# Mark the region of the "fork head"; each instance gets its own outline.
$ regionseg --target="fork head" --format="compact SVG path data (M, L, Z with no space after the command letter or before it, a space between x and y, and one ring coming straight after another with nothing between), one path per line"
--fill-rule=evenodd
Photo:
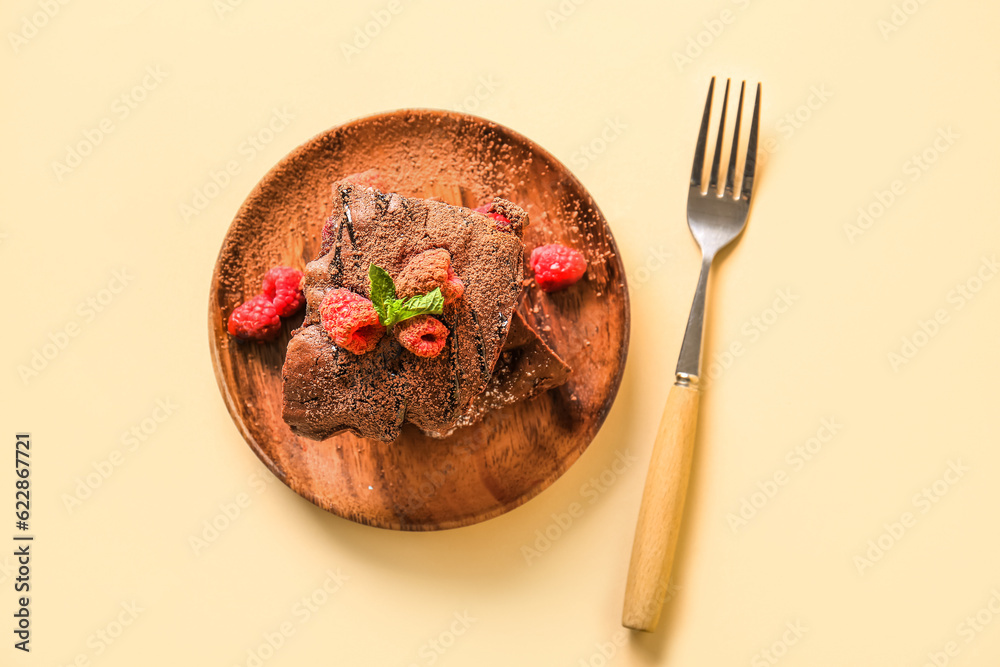
M689 228L702 250L705 257L709 259L738 236L745 226L753 190L756 161L761 93L761 86L758 82L740 190L736 191L737 156L745 86L745 81L741 86L733 140L723 190L719 192L721 158L730 83L727 80L718 133L706 192L702 191L705 162L705 154L715 80L713 76L710 86L699 133L690 183L687 210Z

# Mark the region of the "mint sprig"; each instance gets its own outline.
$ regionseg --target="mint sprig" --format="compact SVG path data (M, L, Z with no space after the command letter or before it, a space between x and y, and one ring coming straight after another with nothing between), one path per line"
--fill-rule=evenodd
M387 308L386 304L395 301L395 288L394 283L390 275L383 269L374 264L370 264L369 272L371 300L379 317L380 322L385 325L387 314Z
M444 298L439 287L426 294L413 296L405 300L396 298L396 292L394 283L390 275L383 269L372 263L369 269L370 289L371 299L381 324L388 329L398 323L422 314L439 314L443 312L444 304Z

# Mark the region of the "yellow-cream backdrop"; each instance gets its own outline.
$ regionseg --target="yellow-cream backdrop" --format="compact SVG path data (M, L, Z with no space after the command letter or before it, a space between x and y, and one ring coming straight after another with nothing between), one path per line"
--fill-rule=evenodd
M997 210L1000 7L991 2L727 0L677 4L597 0L274 2L258 0L9 0L2 10L0 236L4 299L0 593L4 665L594 665L934 665L981 666L1000 662L999 484L1000 228ZM253 185L287 152L323 130L366 114L404 107L438 107L484 115L530 137L567 164L593 194L612 226L628 273L632 303L631 349L618 400L592 446L560 480L521 508L477 526L429 534L400 533L357 525L316 509L273 478L242 441L218 392L209 357L206 312L211 271L228 224ZM685 223L686 178L710 76L763 83L759 181L747 232L712 275L705 359L707 381L688 503L668 604L657 634L629 637L619 624L631 540L652 440L672 374L701 258ZM16 648L15 434L31 433L30 654Z

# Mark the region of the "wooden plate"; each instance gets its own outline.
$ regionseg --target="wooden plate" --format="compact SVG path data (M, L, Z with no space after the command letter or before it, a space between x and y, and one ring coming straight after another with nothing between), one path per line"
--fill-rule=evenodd
M353 521L390 529L433 530L464 526L500 515L533 497L559 477L589 445L612 405L624 369L629 335L629 304L623 267L607 222L581 183L551 155L521 135L487 120L448 111L403 110L363 118L320 134L285 157L256 186L238 212L225 237L212 278L209 311L210 346L216 377L230 414L247 443L268 468L291 489L322 508ZM446 439L432 439L408 424L397 441L387 444L344 433L320 442L294 436L281 417L281 369L290 332L301 323L302 315L287 321L281 339L271 344L243 344L226 335L226 317L240 302L260 292L261 277L273 265L305 266L318 252L321 226L332 211L331 184L341 176L374 168L380 170L392 189L406 196L437 196L451 203L474 207L498 195L520 204L530 215L530 225L525 231L526 259L535 246L558 241L582 251L590 264L585 278L565 291L546 295L530 284L524 297L544 338L574 368L568 384L487 416L479 423L459 430Z

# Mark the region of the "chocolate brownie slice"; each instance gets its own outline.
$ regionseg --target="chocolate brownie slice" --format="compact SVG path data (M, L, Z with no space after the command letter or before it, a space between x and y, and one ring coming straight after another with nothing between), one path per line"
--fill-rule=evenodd
M457 423L456 428L476 423L486 414L534 397L549 389L564 385L572 371L564 360L543 341L538 333L526 320L520 311L515 312L508 336L489 383L484 391L474 398L466 412ZM435 437L445 437L455 429L444 432L428 433Z
M388 442L397 437L404 422L410 422L427 432L442 433L453 429L467 411L473 398L487 388L507 337L522 286L523 274L522 228L527 224L527 213L509 202L496 200L510 224L503 224L475 211L438 202L408 198L347 182L334 186L334 212L324 229L320 256L306 267L304 285L307 307L304 325L295 333L288 346L283 373L283 416L294 432L313 439L323 439L344 430ZM399 276L412 258L436 247L449 252L452 268L465 285L464 294L437 316L449 331L447 343L438 357L421 358L405 350L391 333L383 336L373 351L358 356L333 344L322 327L319 310L324 297L330 289L345 288L370 299L368 271L371 263L380 266L392 276Z

